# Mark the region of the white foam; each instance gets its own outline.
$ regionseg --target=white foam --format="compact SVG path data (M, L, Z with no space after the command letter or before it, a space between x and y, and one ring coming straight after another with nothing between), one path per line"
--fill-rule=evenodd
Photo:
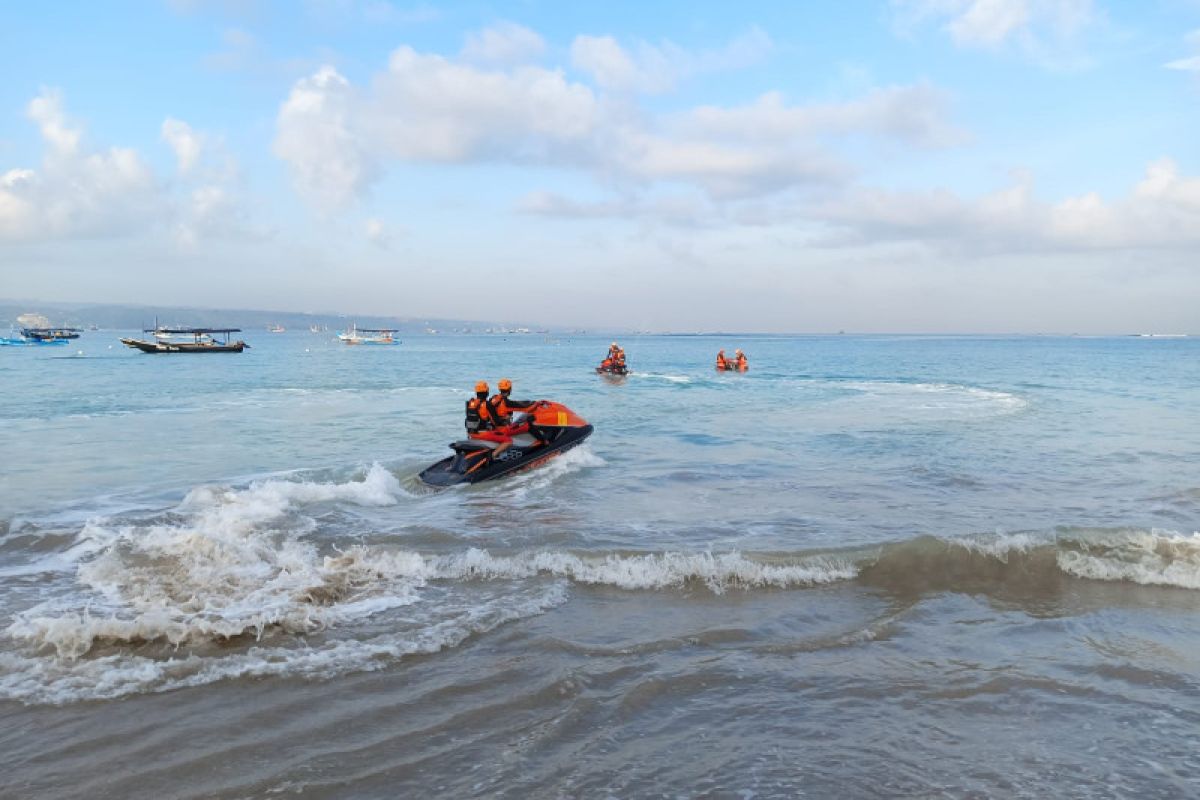
M268 480L242 490L203 488L191 491L180 508L185 519L162 524L111 526L94 521L84 527L72 548L41 566L58 568L77 561L76 578L84 591L64 600L41 604L18 615L5 632L13 638L36 647L52 647L63 658L78 658L100 642L166 641L175 644L263 633L270 626L294 633L311 632L386 607L415 601L415 587L406 582L413 569L389 556L354 548L335 556L321 556L314 545L301 537L313 521L306 518L285 527L283 518L295 504L340 500L368 505L394 503L400 486L392 474L375 464L362 481L330 484Z
M1008 559L1014 552L1024 554L1036 548L1053 544L1054 538L1052 534L1031 532L1016 532L971 536L950 540L954 544L973 552L979 553L1007 563Z
M513 597L509 595L429 621L409 632L385 634L371 639L340 639L315 647L295 643L284 647L255 647L218 656L185 655L160 660L126 653L76 660L15 653L0 653L0 697L28 704L62 704L86 700L109 699L137 693L166 691L238 678L280 676L322 679L353 671L377 670L409 655L434 653L457 646L469 637L487 632L509 622L534 616L567 601L562 585L552 585L532 596Z
M874 396L914 396L919 399L920 407L929 410L969 412L972 408L989 409L1002 413L1013 413L1024 409L1028 404L1026 400L1012 393L953 383L912 383L896 381L845 381L833 385L854 389Z
M606 461L592 451L588 445L584 444L553 457L548 462L533 469L520 473L501 485L501 489L510 492L513 497L522 499L531 491L540 492L563 477L579 472L585 469L602 467L607 465Z
M693 380L690 376L658 373L651 373L634 371L629 373L632 377L654 379L666 381L671 383L682 384L690 384Z
M1127 581L1140 584L1166 586L1189 589L1200 589L1200 532L1189 535L1156 529L1148 531L1128 530L1083 534L1061 542L1056 562L1061 570L1077 577L1106 581Z
M765 563L748 559L735 551L721 554L669 552L659 554L586 556L565 552L544 551L505 556L494 556L483 550L473 548L461 554L431 557L426 561L425 579L476 580L509 579L548 575L566 578L581 584L606 585L628 590L677 588L694 581L702 583L712 592L720 594L731 588L802 587L853 579L858 569L851 563L828 557L813 557L794 563Z

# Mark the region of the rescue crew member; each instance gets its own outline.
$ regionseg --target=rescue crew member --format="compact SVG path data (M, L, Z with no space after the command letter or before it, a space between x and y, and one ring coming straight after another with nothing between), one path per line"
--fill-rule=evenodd
M511 380L504 378L499 381L498 385L499 393L491 397L488 402L496 414L497 427L503 427L503 431L497 431L506 437L492 452L491 457L495 458L512 446L513 441L512 437L520 433L529 432L538 437L531 429L530 422L532 418L530 410L537 405L537 401L527 400L519 400L511 398L512 384ZM514 425L512 421L513 411L528 411L531 415L520 424Z
M735 351L736 361L736 366L739 371L746 371L748 368L748 362L746 356L742 350L739 349Z
M469 436L493 429L504 423L499 422L501 417L498 411L489 399L489 387L486 381L481 380L475 384L475 396L466 402L466 411L465 426Z
M717 355L715 365L717 370L727 370L729 367L723 349L720 349Z
M505 378L500 380L498 384L499 394L492 396L489 401L494 409L499 413L500 425L510 425L512 421L512 415L514 411L524 411L535 405L537 401L523 400L518 400L511 398L512 384L511 380Z

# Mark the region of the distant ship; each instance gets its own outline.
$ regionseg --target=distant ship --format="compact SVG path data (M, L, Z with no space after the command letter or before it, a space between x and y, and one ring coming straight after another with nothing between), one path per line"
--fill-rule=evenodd
M285 327L277 323L276 324L272 324L267 327L267 331L271 333L282 333L286 331Z
M398 329L359 329L352 323L346 330L338 333L338 339L348 345L392 345L400 343L394 336Z

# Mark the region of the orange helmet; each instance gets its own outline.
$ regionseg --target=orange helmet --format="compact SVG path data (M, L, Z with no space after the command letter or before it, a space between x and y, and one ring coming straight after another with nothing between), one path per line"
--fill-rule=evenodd
M475 388L475 392L485 392L485 393L489 391L489 387L487 381L481 380L476 383Z
M509 379L505 378L499 381L498 386L500 392L504 392L511 391L512 383Z

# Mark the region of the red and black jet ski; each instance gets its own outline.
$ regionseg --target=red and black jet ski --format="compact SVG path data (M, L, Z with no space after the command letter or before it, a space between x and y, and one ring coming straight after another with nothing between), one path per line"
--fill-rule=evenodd
M595 371L599 374L605 375L624 376L628 375L628 367L623 363L618 364L602 364L596 367Z
M537 466L583 442L593 431L593 426L562 404L550 401L542 400L530 408L527 418L530 430L512 436L513 445L494 458L492 453L500 444L499 438L470 438L449 444L455 454L430 466L420 473L419 478L428 485L442 488L464 483L478 483Z

